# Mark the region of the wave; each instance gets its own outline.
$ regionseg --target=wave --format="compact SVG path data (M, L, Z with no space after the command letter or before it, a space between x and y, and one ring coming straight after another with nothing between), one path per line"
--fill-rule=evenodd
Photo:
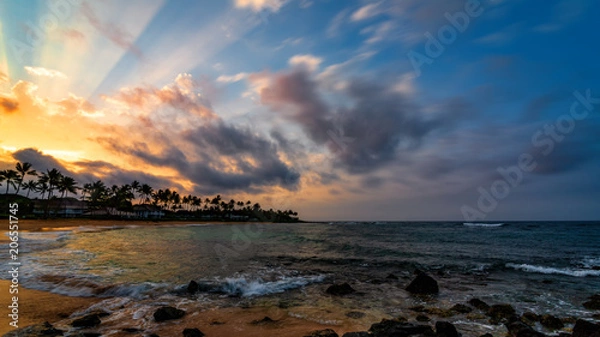
M496 227L501 227L506 224L502 223L463 223L464 226L471 227L487 227L491 228Z
M540 266L525 264L517 264L509 263L505 265L507 267L528 272L546 274L553 274L570 276L577 277L596 276L600 276L600 270L581 269L565 268L548 267L544 266Z
M277 293L281 293L285 291L302 287L312 283L317 283L322 282L326 277L322 275L315 275L317 276L299 277L283 277L275 281L266 282L261 279L249 280L245 277L231 278L226 278L220 289L221 292L232 296L239 296L244 297L259 296Z

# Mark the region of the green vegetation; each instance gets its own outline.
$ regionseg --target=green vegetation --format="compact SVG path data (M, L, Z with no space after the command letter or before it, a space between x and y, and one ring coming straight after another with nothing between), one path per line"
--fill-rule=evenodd
M0 170L0 186L5 186L4 195L0 196L1 203L19 202L20 215L44 217L58 217L125 218L146 218L176 220L244 221L289 222L298 222L298 213L291 210L263 210L260 204L248 201L224 200L220 195L204 198L192 195L180 195L177 191L168 189L157 189L134 180L131 184L106 186L101 180L87 183L82 186L72 177L64 175L55 168L41 173L33 170L31 163L16 163L16 170ZM10 187L14 190L14 194L9 194ZM30 199L30 195L36 195L36 199ZM26 180L29 175L34 179Z

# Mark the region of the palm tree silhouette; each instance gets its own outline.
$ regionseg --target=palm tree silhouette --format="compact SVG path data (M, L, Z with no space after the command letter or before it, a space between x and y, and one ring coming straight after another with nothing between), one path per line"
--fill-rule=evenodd
M33 165L27 162L22 163L18 162L16 165L16 169L19 174L18 184L16 194L18 194L23 183L24 179L26 175L34 175L32 176L38 175L36 171L31 169L32 166Z
M24 183L22 186L24 190L27 190L26 198L28 198L31 191L35 192L39 192L40 190L38 189L39 185L39 183L38 182L34 180L30 180L30 181Z
M3 177L6 182L6 187L5 194L8 194L9 187L12 186L15 190L16 188L16 181L18 181L19 177L19 175L17 171L13 170L5 170L0 173Z

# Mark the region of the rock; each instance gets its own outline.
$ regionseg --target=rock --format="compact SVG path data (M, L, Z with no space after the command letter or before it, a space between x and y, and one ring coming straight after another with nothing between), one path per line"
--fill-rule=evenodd
M334 330L330 329L327 329L323 330L319 330L311 332L309 335L305 335L304 337L339 337L339 336Z
M492 334L488 333L484 334L479 337L494 337Z
M431 308L427 308L423 311L429 314L435 315L441 317L451 317L455 315L457 313L449 309L444 309L433 307Z
M263 325L275 323L278 321L274 320L267 316L266 315L263 319L257 320L252 321L250 324L257 325Z
M101 333L95 332L83 332L80 334L84 337L101 337L102 335Z
M196 281L192 280L191 280L188 285L186 289L186 290L189 294L193 294L197 293L199 289L199 285Z
M90 314L83 317L74 320L71 324L74 327L93 327L98 325L101 324L101 320L99 318L98 314Z
M417 305L419 306L410 307L409 310L416 312L425 312L426 309L425 308L423 305Z
M151 333L153 334L148 335L148 337L161 337L157 334L155 333Z
M487 314L490 317L492 321L498 322L503 320L507 320L516 314L515 309L509 304L495 304L497 305L493 305L488 309Z
M153 315L156 322L160 322L168 320L178 319L184 316L185 315L185 311L172 307L168 306L164 306L156 310L154 314Z
M368 332L364 331L360 332L350 332L346 333L341 337L368 337L370 336Z
M460 336L457 331L454 325L448 322L443 321L439 321L435 323L436 336L441 337L458 337Z
M600 337L600 324L596 324L582 319L578 319L575 324L574 329L573 327L572 337Z
M3 337L12 337L33 336L37 336L52 337L63 336L64 331L54 328L50 323L46 322L44 324L34 325L26 327L11 331L3 335Z
M456 304L449 310L459 313L468 313L472 312L473 309L470 307L466 305L462 304Z
M354 319L359 319L365 317L366 315L365 313L357 311L351 311L344 314L348 317Z
M505 325L508 330L510 336L515 337L546 337L546 335L536 331L531 327L523 322L519 321L514 321Z
M183 337L201 337L206 336L197 328L185 328L182 333L183 335Z
M422 314L418 314L420 315L417 315L415 319L420 322L425 322L430 321L430 318L427 316Z
M588 301L583 303L584 308L591 310L600 310L600 294L595 294L597 295L590 296Z
M489 310L490 306L488 304L481 300L477 298L470 299L468 303L475 308L480 310L485 311Z
M563 322L558 318L554 316L550 315L547 314L540 317L540 323L546 328L553 330L557 330L563 328L564 326Z
M391 280L398 280L399 278L393 274L389 274L386 278L386 279Z
M524 314L523 312L522 319L527 323L532 323L539 322L540 320L540 316L532 312L525 312Z
M439 293L439 289L437 281L431 277L424 273L420 273L408 286L406 289L409 292L413 294L435 294Z
M143 330L136 328L123 328L122 331L128 333L134 333L143 331Z
M336 284L332 285L326 289L326 293L336 296L341 296L350 294L355 292L355 291L348 283L344 283L342 284Z
M421 325L403 322L401 322L394 320L383 319L380 323L375 323L370 327L369 331L373 337L407 336L418 335L435 336L432 328L428 325Z

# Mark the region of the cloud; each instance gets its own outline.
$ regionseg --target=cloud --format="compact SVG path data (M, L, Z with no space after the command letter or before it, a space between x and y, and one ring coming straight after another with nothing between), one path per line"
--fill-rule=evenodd
M45 68L41 67L35 67L25 66L24 68L30 75L53 78L66 79L67 77L66 75L59 71Z
M329 23L326 32L327 37L331 38L336 36L339 35L341 28L345 22L347 16L350 10L348 9L344 9L333 17L331 21Z
M316 144L326 147L333 156L334 164L352 173L363 173L375 170L398 158L401 153L407 153L419 147L427 135L433 131L451 127L453 121L459 119L466 106L453 102L443 105L437 113L426 115L402 93L390 89L390 84L356 79L348 80L348 86L342 91L344 104L329 106L319 94L319 85L304 69L295 71L274 74L269 85L261 90L261 103L301 126L308 137Z
M71 115L80 114L90 116L98 114L98 113L94 105L85 99L70 93L68 98L63 99L55 103L60 107L62 113L66 115Z
M304 68L311 72L316 71L323 60L321 58L308 54L303 55L296 55L290 58L288 62L291 66L296 67Z
M18 110L19 105L18 101L12 98L0 95L0 107L4 113L10 113L14 112Z
M281 160L277 144L251 130L227 124L221 121L216 121L169 136L169 140L163 141L167 137L156 135L161 140L160 149L156 149L157 145L144 142L135 142L128 144L116 139L105 138L99 140L101 144L116 154L125 155L157 167L174 169L185 179L189 180L197 193L218 193L232 191L261 191L265 188L277 186L290 190L297 189L301 175Z
M354 12L351 16L351 21L360 21L368 19L373 17L381 13L380 4L382 3L373 3L364 6Z
M246 79L248 75L248 73L242 72L234 75L222 75L217 78L216 81L222 83L233 83Z
M183 73L177 76L174 82L161 88L149 87L144 87L122 88L116 95L110 96L101 96L107 101L123 105L128 109L142 115L147 115L151 114L157 110L166 107L198 117L209 119L217 117L211 109L209 101L200 93L201 85L194 80L191 75ZM180 118L185 116L179 114Z
M7 74L6 74L1 71L0 72L0 83L5 82L9 82L9 78Z
M283 5L285 0L235 0L235 6L238 8L251 8L253 11L258 12L264 9L268 9L276 13Z
M361 34L372 34L364 43L371 44L385 40L389 37L396 27L395 23L390 20L374 25L370 26L362 30L361 29Z
M99 19L91 6L88 2L83 2L80 9L88 21L98 32L118 46L130 52L139 59L142 59L143 55L139 48L133 43L133 37L128 33L114 23L103 22Z

